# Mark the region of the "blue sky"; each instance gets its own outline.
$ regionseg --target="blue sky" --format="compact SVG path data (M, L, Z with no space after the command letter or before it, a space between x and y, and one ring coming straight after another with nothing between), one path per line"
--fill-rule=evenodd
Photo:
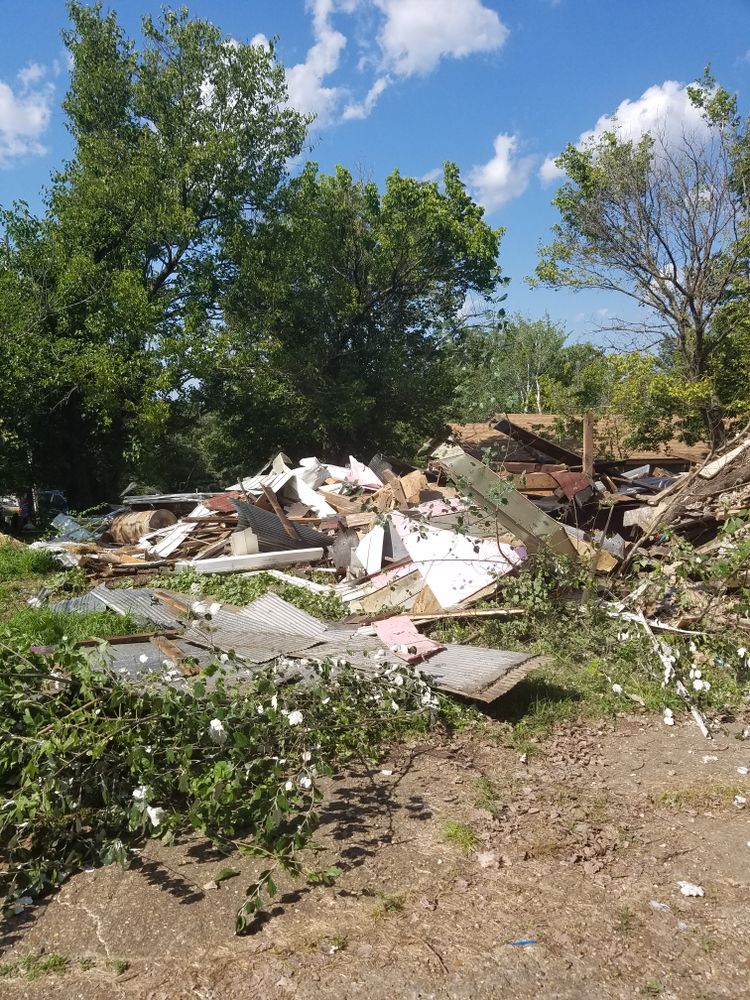
M633 133L662 121L671 130L695 123L683 88L709 63L721 84L739 93L743 110L750 87L750 0L729 0L712 5L697 0L306 0L193 0L190 13L209 18L238 40L277 36L279 55L288 70L291 96L298 105L318 113L308 152L327 171L338 163L379 182L394 168L418 177L429 176L447 159L456 161L492 224L506 227L500 262L511 279L507 307L535 317L546 312L565 323L574 339L587 336L602 309L610 316L626 313L626 307L611 295L528 289L523 279L535 266L537 245L547 239L556 213L550 205L557 179L551 158L568 142L576 142L618 108L618 120ZM0 35L0 206L19 198L39 209L42 186L70 149L60 103L67 85L66 58L60 35L67 22L63 0L2 0L3 29ZM150 0L123 0L113 5L128 32L136 35L143 13L158 14L161 4Z

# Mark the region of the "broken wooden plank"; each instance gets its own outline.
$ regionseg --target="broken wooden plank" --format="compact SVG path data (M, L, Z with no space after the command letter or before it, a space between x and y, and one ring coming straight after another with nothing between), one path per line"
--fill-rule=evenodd
M442 446L433 454L448 473L473 500L491 513L506 528L522 541L530 551L539 551L547 545L559 554L577 560L577 553L563 527L502 480L497 474L457 446Z

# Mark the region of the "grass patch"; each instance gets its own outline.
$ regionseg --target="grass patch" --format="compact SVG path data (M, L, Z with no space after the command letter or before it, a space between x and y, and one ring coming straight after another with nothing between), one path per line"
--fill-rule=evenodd
M484 776L477 779L475 786L476 793L475 804L477 808L482 809L488 812L493 816L498 816L502 811L502 804L499 790L492 780Z
M51 552L45 549L32 549L25 546L21 547L0 544L0 582L37 575L52 573L58 568Z
M126 960L122 959L116 959L111 961L111 965L116 975L121 975L125 973L130 967L130 962Z
M378 920L382 920L391 915L402 912L404 908L405 902L403 894L374 892L375 902L371 911L373 919Z
M40 979L44 975L66 971L70 964L67 959L56 953L46 954L39 952L30 952L22 958L15 961L0 963L0 978L17 978L32 981Z
M57 612L47 608L36 609L27 607L17 611L5 620L0 631L0 642L24 653L34 645L52 645L60 643L66 635L72 643L95 637L105 639L113 636L128 634L142 629L134 619L109 611L100 612L72 613Z
M451 821L444 821L442 825L442 834L444 838L448 843L457 848L467 855L473 852L476 848L478 841L477 835L473 828L467 824L461 822Z
M241 606L248 604L268 592L273 592L288 602L310 614L328 621L340 620L348 614L347 608L337 596L328 594L317 594L275 578L266 573L250 576L243 576L239 574L203 574L190 570L165 574L152 581L152 586L161 587L180 592L194 593L198 596L210 596L220 602Z
M735 796L746 794L746 787L739 783L728 783L704 781L699 784L692 785L662 793L656 798L657 802L672 808L701 810L711 808L731 808L734 804Z

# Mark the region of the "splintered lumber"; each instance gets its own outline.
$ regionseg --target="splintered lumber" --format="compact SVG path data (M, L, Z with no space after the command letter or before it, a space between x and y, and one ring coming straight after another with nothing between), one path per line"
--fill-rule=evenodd
M489 618L512 617L521 616L527 613L526 608L483 608L479 609L459 609L430 614L409 613L412 621L418 624L424 624L445 619L459 619L463 620Z
M528 550L534 552L548 546L561 555L577 560L577 553L562 525L554 520L506 483L493 471L459 447L446 445L437 449L434 455L449 475L471 499L490 512L506 529L510 531L525 544Z

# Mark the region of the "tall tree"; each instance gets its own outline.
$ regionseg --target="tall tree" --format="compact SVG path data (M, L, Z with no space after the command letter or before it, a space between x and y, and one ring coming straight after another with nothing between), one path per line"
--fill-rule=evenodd
M286 163L301 150L307 121L287 106L284 71L269 47L237 43L205 20L191 20L186 12L166 11L158 22L144 18L142 48L126 37L114 14L103 14L101 2L89 8L76 0L68 5L72 26L64 35L73 63L70 89L63 103L74 144L73 158L53 180L44 217L35 221L20 205L5 214L6 247L0 255L0 351L12 355L5 362L34 357L35 393L5 401L0 433L15 443L17 460L31 461L31 476L68 487L75 502L84 503L112 494L120 482L126 460L164 436L194 379L192 356L220 318L220 296L228 275L224 248L235 232L261 216L284 178Z
M557 162L568 176L553 200L561 215L551 244L542 251L536 280L553 287L588 288L616 291L642 307L643 322L637 325L674 379L682 380L710 441L717 446L724 438L724 405L710 376L712 361L732 333L731 325L716 325L716 316L745 270L745 251L740 237L747 210L746 194L734 183L734 149L737 133L721 124L715 114L706 113L708 128L671 142L657 133L632 142L611 131L583 150L569 145ZM708 108L712 95L702 90Z
M234 455L262 457L275 445L340 457L379 448L406 455L444 426L454 391L453 368L446 347L463 327L463 307L469 293L489 302L502 280L497 261L501 233L483 221L483 210L469 197L454 165L445 166L443 186L392 173L381 194L376 184L357 181L341 166L333 176L323 175L310 163L283 193L276 217L254 228L252 240L239 233L235 245L239 271L224 301L228 326L214 341L205 386L209 406L221 414Z

